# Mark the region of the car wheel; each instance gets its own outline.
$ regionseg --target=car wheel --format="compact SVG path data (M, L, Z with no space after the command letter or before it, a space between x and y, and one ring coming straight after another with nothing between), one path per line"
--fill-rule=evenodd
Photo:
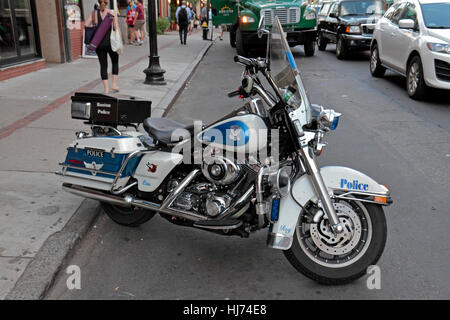
M318 47L319 51L324 51L326 50L327 42L328 42L323 36L322 32L319 32L318 37Z
M379 57L379 51L377 45L373 45L371 52L370 65L370 71L373 77L383 77L386 71L386 68L382 66Z
M238 55L246 57L248 56L248 49L244 42L243 36L241 31L239 26L236 31L236 50Z
M336 57L340 60L342 60L346 58L348 49L346 48L344 39L340 36L339 36L336 47Z
M409 96L413 99L422 99L425 95L427 88L423 76L423 69L420 57L418 56L413 57L408 66L407 73L407 91Z
M304 48L305 56L313 56L315 52L315 43L316 42L312 41L304 44Z

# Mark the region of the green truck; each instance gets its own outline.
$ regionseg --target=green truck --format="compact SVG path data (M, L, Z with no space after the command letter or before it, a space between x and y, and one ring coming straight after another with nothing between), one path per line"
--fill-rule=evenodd
M248 56L249 50L253 48L264 47L266 43L266 38L259 39L257 35L257 29L261 16L264 16L264 23L269 30L273 21L277 15L281 23L286 34L288 42L291 47L298 45L304 45L305 56L310 56L314 55L317 32L317 15L313 7L309 4L307 0L211 0L212 10L212 18L214 26L221 25L228 25L230 32L230 45L236 48L238 55Z

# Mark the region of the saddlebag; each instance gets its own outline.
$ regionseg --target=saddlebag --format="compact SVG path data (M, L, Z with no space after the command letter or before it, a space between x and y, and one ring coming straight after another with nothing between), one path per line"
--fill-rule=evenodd
M103 190L117 190L125 186L134 172L142 155L140 154L133 155L133 151L141 151L146 149L142 145L141 141L137 136L113 136L89 137L75 140L68 148L67 154L60 173L64 178L63 183L73 184Z

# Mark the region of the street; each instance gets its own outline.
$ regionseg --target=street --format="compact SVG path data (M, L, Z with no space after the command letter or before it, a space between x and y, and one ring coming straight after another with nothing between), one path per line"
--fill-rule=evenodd
M450 295L450 279L448 263L450 259L450 202L449 198L450 178L450 92L434 90L426 101L415 101L409 98L405 90L405 78L389 71L384 78L372 78L369 71L369 53L365 52L352 54L346 61L336 60L334 45L329 45L326 52L317 51L313 57L305 57L301 46L293 48L293 53L312 102L333 109L343 114L338 128L325 138L329 143L319 160L321 165L340 165L360 170L391 189L394 204L385 208L388 228L388 237L385 249L378 264L381 270L381 289L368 290L365 277L348 285L331 287L319 285L300 274L291 266L280 251L266 247L267 229L251 234L250 238L224 237L196 229L186 228L171 224L158 216L138 228L126 228L114 223L103 213L88 234L75 249L47 295L46 299L447 299ZM239 98L228 98L226 94L239 86L243 67L233 62L235 50L230 47L227 33L223 41L216 40L170 111L168 117L186 123L199 118L205 123L213 122L244 104ZM81 271L81 289L68 290L66 283L65 266L78 265Z

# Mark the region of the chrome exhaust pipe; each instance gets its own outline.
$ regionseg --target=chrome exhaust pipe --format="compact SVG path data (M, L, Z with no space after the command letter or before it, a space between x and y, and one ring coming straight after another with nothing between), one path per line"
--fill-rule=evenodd
M86 188L81 186L74 185L63 183L63 190L82 197L88 198L115 205L127 207L132 206L126 201L120 197L106 194L100 191L93 189Z
M207 220L208 218L204 216L194 213L182 210L169 208L164 208L157 204L144 200L140 199L136 199L128 195L122 197L106 194L100 191L76 185L67 184L63 184L63 188L64 190L73 194L111 204L126 207L134 206L145 209L162 213L167 214L174 217L183 218L188 220L193 221Z

